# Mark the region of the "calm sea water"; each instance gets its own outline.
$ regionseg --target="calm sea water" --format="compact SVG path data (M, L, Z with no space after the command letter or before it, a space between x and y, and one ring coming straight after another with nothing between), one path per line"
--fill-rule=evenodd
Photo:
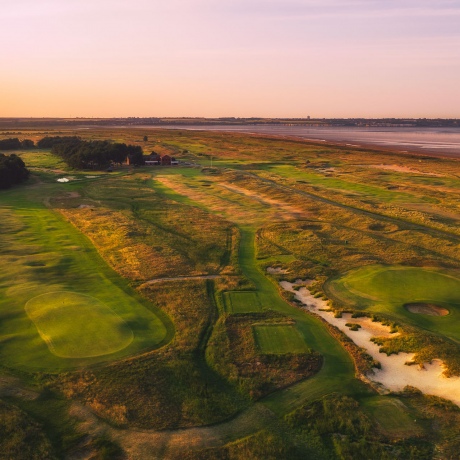
M396 128L332 127L281 126L231 126L225 125L203 126L168 126L168 128L194 130L237 132L295 137L314 140L335 142L358 146L363 145L372 145L392 148L402 152L413 151L460 158L460 128Z

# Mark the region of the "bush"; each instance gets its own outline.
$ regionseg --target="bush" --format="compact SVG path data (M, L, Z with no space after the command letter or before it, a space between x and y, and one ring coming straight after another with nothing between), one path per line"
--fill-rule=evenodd
M11 187L28 179L29 175L29 171L26 168L24 163L21 158L14 154L8 156L0 153L0 189L7 189Z

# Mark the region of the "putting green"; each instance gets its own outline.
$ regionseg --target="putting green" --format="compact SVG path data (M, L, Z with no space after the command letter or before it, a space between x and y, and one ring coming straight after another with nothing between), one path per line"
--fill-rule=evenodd
M388 313L435 332L439 332L460 341L460 333L457 322L460 316L460 276L457 272L415 267L391 266L374 265L361 268L350 272L338 279L332 280L326 284L326 290L333 296L356 308ZM445 316L432 316L424 315L408 310L404 305L413 303L419 303L436 305L447 310L449 314Z
M57 186L53 183L49 188L19 188L2 194L3 201L0 205L0 258L2 262L0 273L0 363L5 366L29 372L59 372L123 358L157 348L168 342L174 334L174 328L168 317L153 304L141 298L100 256L90 241L59 214L44 206L43 201ZM58 302L56 295L64 296L64 304Z
M255 325L253 328L255 339L261 353L268 354L302 353L308 352L309 350L303 338L294 326L290 325Z
M225 293L225 297L227 309L229 313L248 313L261 311L262 308L260 302L257 292L245 291L231 291Z
M34 323L41 337L46 343L49 349L54 355L64 358L86 358L107 355L121 350L127 347L133 340L133 333L125 321L106 305L93 297L65 291L42 294L30 300L25 307L26 313Z

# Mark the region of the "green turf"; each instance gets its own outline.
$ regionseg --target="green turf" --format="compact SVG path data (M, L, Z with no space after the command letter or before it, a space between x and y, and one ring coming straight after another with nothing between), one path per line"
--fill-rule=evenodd
M68 184L44 183L39 186L24 186L3 192L0 207L0 256L3 264L0 273L0 362L7 367L36 371L55 372L94 364L138 353L161 346L172 337L173 327L166 316L154 306L137 295L120 276L113 271L99 255L91 242L60 215L44 206L43 199L65 188ZM125 324L119 332L117 342L110 354L90 355L86 357L67 358L53 354L41 337L37 328L24 309L26 303L40 295L57 291L65 291L93 297L112 311L112 315L105 314L115 326L114 318L121 318ZM82 317L77 323L74 317L65 325L64 317L60 327L79 327L85 321ZM39 328L47 334L43 321L39 321ZM130 329L133 335L131 343L127 344Z
M133 332L125 322L107 306L93 297L70 292L61 291L43 294L32 299L26 304L25 308L29 317L34 323L41 337L46 343L51 352L57 356L65 358L83 358L101 356L113 353L126 347L133 341Z
M418 196L408 193L388 190L384 187L380 187L337 178L338 177L328 177L323 174L298 169L294 166L290 165L277 165L266 168L272 173L292 179L296 179L315 186L343 193L350 192L362 197L368 197L382 202L389 203L393 202L416 203L436 202L436 199L425 196Z
M304 353L308 352L309 350L304 340L294 326L290 325L277 325L257 325L253 326L255 340L261 353L266 354Z
M262 307L258 297L257 292L243 291L240 292L236 291L225 292L225 297L227 309L229 313L248 313L261 311Z
M456 340L460 340L460 331L458 327L458 321L460 317L460 274L453 271L449 272L415 267L389 266L374 265L365 267L349 272L339 279L331 280L325 288L334 296L357 308L378 312L384 312L429 330L443 334ZM404 308L405 303L424 302L438 305L449 310L449 316L433 316L411 313Z
M403 438L413 436L420 436L424 434L423 428L420 422L417 422L413 415L410 414L408 408L398 399L386 396L374 396L376 397L364 398L361 401L363 411L376 421L380 429L386 434L392 437Z

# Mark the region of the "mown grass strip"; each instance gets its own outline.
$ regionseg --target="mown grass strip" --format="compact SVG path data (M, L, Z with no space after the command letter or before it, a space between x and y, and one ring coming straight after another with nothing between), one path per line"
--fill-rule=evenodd
M261 353L268 354L303 353L309 352L309 350L304 340L294 326L290 325L271 324L269 325L253 325L253 331L257 345Z
M225 292L225 297L227 308L229 313L249 313L261 311L262 307L256 292L244 291L240 292L236 291Z

